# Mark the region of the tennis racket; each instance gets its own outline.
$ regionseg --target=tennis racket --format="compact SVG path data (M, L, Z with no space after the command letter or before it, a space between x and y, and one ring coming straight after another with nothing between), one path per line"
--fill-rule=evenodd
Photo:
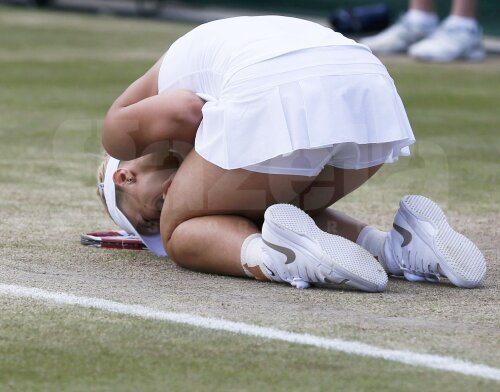
M120 249L143 250L148 248L146 246L138 236L119 230L121 231L97 231L80 234L80 241L82 245L100 248L113 249Z

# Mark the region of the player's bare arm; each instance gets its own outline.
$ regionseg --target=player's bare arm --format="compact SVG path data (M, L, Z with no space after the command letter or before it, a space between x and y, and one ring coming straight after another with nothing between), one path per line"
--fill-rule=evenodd
M175 90L159 95L157 85L159 68L161 63L161 58L149 71L129 86L114 102L106 115L102 131L102 142L104 147L109 154L121 160L131 160L155 151L155 148L162 149L162 142L176 140L193 144L197 129L202 119L202 109L204 102L194 92L187 90Z

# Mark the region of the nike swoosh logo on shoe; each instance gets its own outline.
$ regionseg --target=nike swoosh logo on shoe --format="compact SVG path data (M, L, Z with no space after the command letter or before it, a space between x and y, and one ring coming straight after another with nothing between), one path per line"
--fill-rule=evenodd
M393 223L393 226L396 231L400 234L401 234L403 238L403 242L401 245L401 247L405 247L406 246L410 243L412 239L412 235L411 232L400 226L395 223Z
M266 268L268 272L271 276L275 277L277 275L264 263L261 264Z
M296 257L296 255L294 251L288 248L274 244L271 243L263 239L262 239L265 244L276 251L286 256L287 260L286 260L285 264L289 264L295 261Z

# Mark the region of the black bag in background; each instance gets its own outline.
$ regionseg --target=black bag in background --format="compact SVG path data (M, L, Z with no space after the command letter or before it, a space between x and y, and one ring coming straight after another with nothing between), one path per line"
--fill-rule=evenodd
M337 9L330 15L329 20L331 27L336 31L343 34L355 34L378 31L382 30L388 26L390 22L390 15L388 5L381 3L380 4L376 4L354 7L350 9Z

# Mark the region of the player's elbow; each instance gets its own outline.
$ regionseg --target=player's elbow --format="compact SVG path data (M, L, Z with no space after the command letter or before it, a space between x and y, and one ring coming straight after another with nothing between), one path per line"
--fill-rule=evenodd
M101 132L101 141L104 148L109 155L120 160L131 160L137 158L137 147L132 135L130 128L130 124L125 124L121 119L119 113L115 110L110 110L105 117Z
M202 109L205 102L195 94L191 92L188 92L186 98L182 100L181 106L178 111L179 121L184 124L188 126L197 128L202 120Z

